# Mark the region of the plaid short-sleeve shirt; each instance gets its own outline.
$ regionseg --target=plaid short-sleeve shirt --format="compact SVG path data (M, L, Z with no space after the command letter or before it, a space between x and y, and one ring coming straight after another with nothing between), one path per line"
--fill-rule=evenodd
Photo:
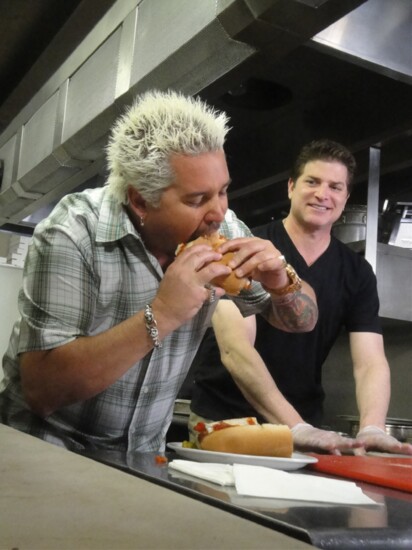
M18 363L18 354L27 351L53 349L79 337L99 334L142 310L156 295L163 273L155 257L148 252L123 207L112 199L106 187L65 196L49 216L37 226L26 260L22 288L19 298L20 320L16 323L3 363L5 376L0 395L1 421L45 440L75 449L90 448L147 451L163 451L166 433L172 418L174 401L212 316L215 305L205 304L193 319L166 337L162 348L153 350L131 368L111 386L93 398L61 408L44 420L30 412L23 398ZM268 296L258 284L253 284L252 290L236 301L247 315L262 310L267 304ZM229 210L220 231L228 237L249 236L251 231Z

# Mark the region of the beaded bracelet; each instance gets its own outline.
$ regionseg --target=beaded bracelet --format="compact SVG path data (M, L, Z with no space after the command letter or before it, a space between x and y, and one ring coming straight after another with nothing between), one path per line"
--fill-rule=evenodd
M161 348L162 344L159 339L159 334L156 321L154 317L151 305L147 304L144 311L144 316L146 329L149 335L153 342L154 348Z

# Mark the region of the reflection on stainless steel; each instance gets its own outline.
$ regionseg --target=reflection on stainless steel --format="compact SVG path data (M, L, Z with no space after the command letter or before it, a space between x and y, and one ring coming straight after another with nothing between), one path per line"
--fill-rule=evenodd
M397 202L394 206L392 230L389 237L389 244L401 247L412 249L412 202Z
M378 71L383 71L409 81L412 77L412 58L410 50L410 45L412 33L412 14L410 10L410 2L403 0L369 0L349 14L319 33L313 40L318 43L335 49L343 55L351 56L353 61Z
M168 479L168 473L167 462L163 463L157 462L156 457L153 453L140 453L128 452L125 456L127 467L133 471L138 472L143 472L149 476L153 476L158 479Z
M379 185L380 165L381 153L379 147L371 147L369 150L369 171L368 182L367 205L366 245L365 250L365 258L371 265L376 274L377 252L378 224L379 200Z
M176 475L163 466L156 465L155 454L117 453L88 452L87 456L118 468L173 490L179 491L204 502L265 525L310 543L319 548L376 548L377 544L386 550L393 548L409 548L412 544L412 531L410 527L410 520L412 512L412 494L407 493L359 482L358 484L375 502L380 502L381 506L366 507L362 506L341 506L274 499L260 499L238 496L234 488L225 488L184 474ZM177 457L174 453L167 453L169 460Z
M386 433L394 437L402 442L408 442L412 443L412 419L392 418L387 418L386 420L385 429ZM353 438L359 430L359 416L353 415L338 415L342 420L346 420L348 424L348 431Z
M381 504L381 506L371 508L363 507L357 510L355 514L352 509L349 517L348 522L350 528L368 528L377 527L382 528L388 526L388 513L387 508L385 505L385 498L381 495L377 495L373 492L364 490L365 494L371 498L373 498L376 502Z
M411 284L412 262L412 250L395 246L378 243L377 250L377 268L378 290L380 301L380 316L395 319L407 321L412 321L412 299Z
M198 479L184 473L173 470L168 470L169 480L179 484L185 484L187 487L197 491L201 494L209 496L227 502L231 502L233 494L236 494L236 489L232 487L218 485L204 480L200 481Z

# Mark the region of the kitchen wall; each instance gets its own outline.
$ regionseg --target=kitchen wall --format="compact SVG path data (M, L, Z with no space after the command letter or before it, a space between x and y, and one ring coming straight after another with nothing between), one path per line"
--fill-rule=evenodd
M9 249L10 235L9 233L1 232L0 233L0 260L2 263L6 261Z
M21 284L23 271L21 268L7 265L1 265L0 268L0 320L0 357L2 358L7 348L13 324L18 317L17 297ZM0 381L3 377L3 371L0 367Z
M412 419L412 322L383 318L382 323L386 354L391 368L391 378L392 394L388 417ZM343 332L331 352L324 366L324 385L326 393L325 410L325 424L339 430L346 431L348 423L338 418L338 415L358 415L353 377L352 365L348 343L348 336ZM375 397L379 400L379 394Z

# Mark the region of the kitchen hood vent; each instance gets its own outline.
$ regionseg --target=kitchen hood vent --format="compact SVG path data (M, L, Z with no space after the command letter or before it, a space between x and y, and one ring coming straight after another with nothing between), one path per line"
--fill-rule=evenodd
M4 165L0 193L0 225L19 223L36 211L97 176L104 177L105 165L103 152L110 126L136 94L151 88L165 89L174 88L189 94L196 94L243 64L261 56L279 60L364 2L360 0L333 1L271 0L172 0L118 0L108 11L83 41L9 125L0 137L0 159ZM277 86L275 90L270 83L248 80L242 100L233 90L226 95L227 101L244 101L246 107L258 108L264 104L270 108L289 102L290 91Z

